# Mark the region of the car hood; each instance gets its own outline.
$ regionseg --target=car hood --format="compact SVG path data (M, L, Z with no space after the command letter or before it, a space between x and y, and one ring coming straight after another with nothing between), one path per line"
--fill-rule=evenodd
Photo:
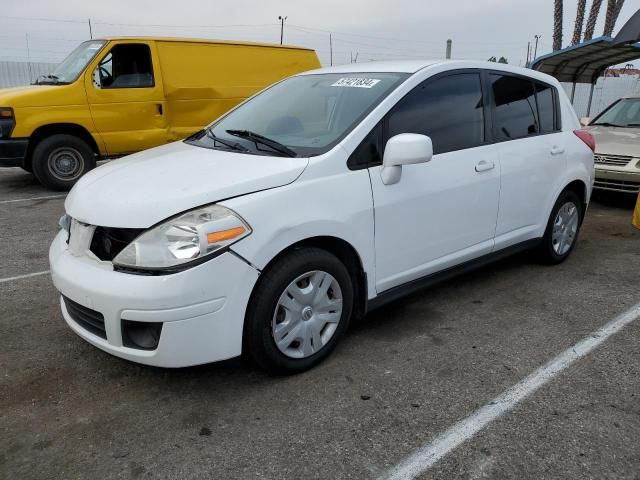
M286 185L294 181L305 170L309 158L295 158L254 155L203 148L180 142L170 144L144 151L103 165L86 174L72 189L65 202L66 212L72 217L82 222L94 225L125 228L146 228L174 215L193 208L236 196Z
M14 108L33 107L41 107L65 105L76 105L87 104L82 85L75 84L45 85L34 85L8 88L0 89L0 107L10 107Z
M584 128L594 135L596 143L596 153L603 154L640 157L640 128L632 127L616 127L594 126Z

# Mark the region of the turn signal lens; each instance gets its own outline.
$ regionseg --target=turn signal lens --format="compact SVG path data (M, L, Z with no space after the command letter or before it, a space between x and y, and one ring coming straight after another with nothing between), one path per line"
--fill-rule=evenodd
M13 112L12 108L4 108L0 107L0 118L13 118Z
M247 228L241 226L217 232L207 233L207 240L209 244L213 244L233 239L245 233Z

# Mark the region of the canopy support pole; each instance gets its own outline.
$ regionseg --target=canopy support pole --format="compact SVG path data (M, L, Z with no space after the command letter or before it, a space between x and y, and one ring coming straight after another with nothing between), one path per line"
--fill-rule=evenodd
M571 103L573 106L575 94L576 88L576 82L574 81L572 86L571 95L571 99L570 97Z
M589 117L591 109L593 96L596 83L597 82L593 82L591 85L590 93L589 98L587 111L587 115L585 116Z

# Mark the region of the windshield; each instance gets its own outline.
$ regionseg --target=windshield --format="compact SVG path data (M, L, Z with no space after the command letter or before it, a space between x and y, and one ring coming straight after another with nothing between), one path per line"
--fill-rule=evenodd
M255 154L291 156L314 156L328 151L353 129L356 124L409 75L401 73L344 73L340 74L316 74L291 77L271 87L245 103L212 125L208 130L195 135L188 140L197 145L213 148L242 151Z
M601 125L625 127L640 127L640 99L621 99L598 117L590 125Z
M67 56L50 74L41 76L36 80L35 84L67 84L75 81L83 70L105 43L104 41L88 41L82 43Z

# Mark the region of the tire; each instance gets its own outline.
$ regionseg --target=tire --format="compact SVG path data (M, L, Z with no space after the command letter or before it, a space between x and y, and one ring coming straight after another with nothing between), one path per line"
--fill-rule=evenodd
M73 135L61 134L56 134L41 140L34 149L32 163L33 173L42 185L55 190L69 190L81 176L96 166L95 154L85 141Z
M543 238L538 250L540 258L544 263L551 264L558 264L566 260L574 249L577 242L578 236L584 213L582 203L578 195L573 190L565 190L559 196L551 212Z
M260 368L276 374L289 374L301 372L314 367L330 354L347 328L353 311L354 293L353 282L347 268L336 256L324 250L316 248L303 248L291 252L279 259L263 273L252 295L245 318L244 341L244 350ZM294 297L284 292L294 292Z

